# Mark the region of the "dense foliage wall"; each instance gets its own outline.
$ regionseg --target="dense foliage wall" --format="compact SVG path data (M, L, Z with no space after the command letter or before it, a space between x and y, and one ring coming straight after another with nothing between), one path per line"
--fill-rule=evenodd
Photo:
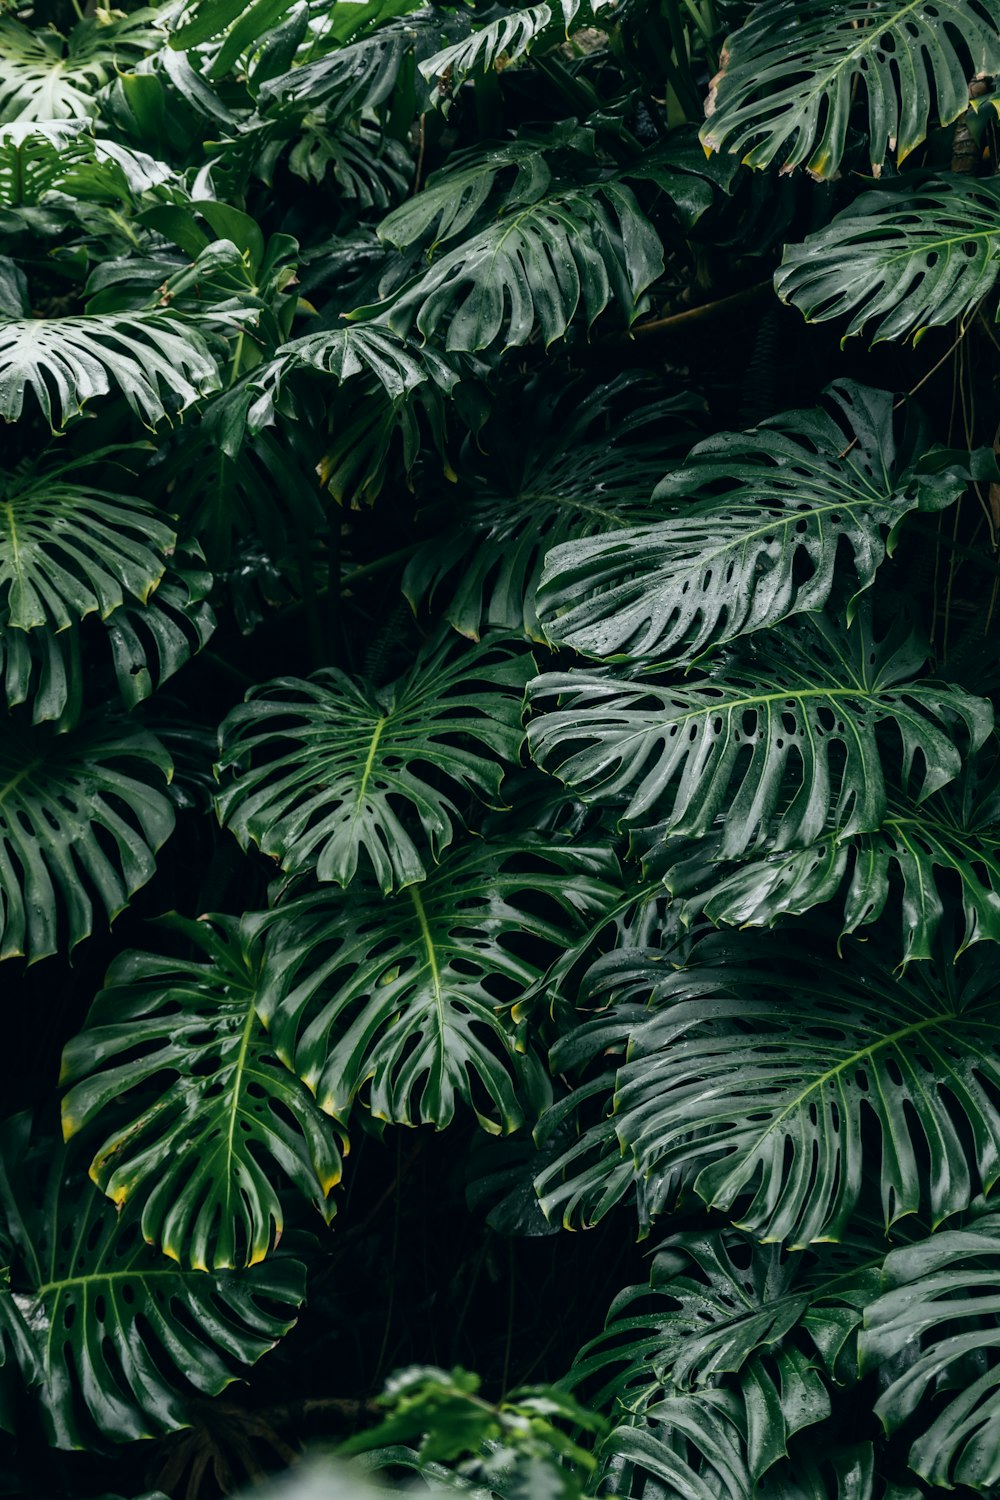
M207 1500L321 1442L440 1484L510 1497L611 1493L649 1500L907 1500L944 1488L992 1496L1000 1480L1000 1011L1000 760L994 728L1000 504L995 280L1000 269L999 0L542 0L531 7L390 0L174 0L146 8L3 0L0 20L0 952L6 988L0 1175L0 1493L49 1500L157 1491Z

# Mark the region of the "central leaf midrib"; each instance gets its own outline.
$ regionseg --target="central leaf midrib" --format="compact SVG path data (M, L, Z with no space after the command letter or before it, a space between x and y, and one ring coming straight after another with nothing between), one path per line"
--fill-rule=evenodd
M788 1116L797 1110L817 1091L832 1079L837 1078L865 1058L873 1059L875 1054L892 1046L902 1038L915 1036L925 1030L940 1027L959 1018L959 1012L952 1011L927 1018L919 1022L907 1024L886 1036L860 1048L815 1079L789 1102L755 1139L758 1145L777 1129Z
M407 888L416 915L421 938L424 948L430 977L439 1037L438 1058L443 1061L445 1053L447 1032L442 981L434 941L427 918L426 911L417 886L411 886Z

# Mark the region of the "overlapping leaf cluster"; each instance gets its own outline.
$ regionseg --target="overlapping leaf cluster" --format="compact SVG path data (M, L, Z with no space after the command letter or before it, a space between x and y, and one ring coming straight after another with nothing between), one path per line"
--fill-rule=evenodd
M997 0L544 3L522 8L397 0L182 0L71 17L41 2L0 16L0 673L0 950L16 992L24 966L89 951L144 886L144 913L182 909L122 946L61 1041L61 1136L48 1077L34 1110L9 1112L0 1145L2 1424L13 1435L23 1411L54 1447L101 1449L175 1431L286 1335L328 1250L351 1141L407 1125L515 1136L507 1188L557 1227L631 1214L659 1242L649 1286L625 1288L557 1388L494 1406L434 1371L399 1378L404 1411L370 1436L396 1444L385 1462L446 1477L439 1464L478 1451L453 1482L521 1493L496 1453L551 1454L562 1494L873 1499L1000 1482L998 1312L1000 809L992 683L947 648L960 593L967 648L990 643L996 599L955 588L956 555L998 577L996 439L915 398L976 322L988 332L998 260L994 75L1000 74ZM661 342L757 308L764 344L783 302L843 334L906 346L949 324L943 355L904 393L819 349L800 402L738 402L704 349ZM447 1416L467 1433L457 1447L433 1431Z

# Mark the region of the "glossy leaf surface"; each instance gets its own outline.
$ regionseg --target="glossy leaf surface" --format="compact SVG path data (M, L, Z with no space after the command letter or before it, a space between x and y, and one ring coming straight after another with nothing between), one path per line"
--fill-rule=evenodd
M521 726L523 691L533 666L530 657L514 655L508 642L487 643L474 655L455 655L451 638L432 644L402 679L381 689L328 668L310 682L286 678L259 690L229 715L221 730L220 775L234 773L218 799L219 815L244 844L254 841L291 873L315 868L318 879L348 885L364 862L384 892L425 879L429 860L436 862L463 818L455 798L466 792L494 802L500 795L504 761L516 761L524 734Z
M204 956L198 961L173 960L148 953L127 952L116 960L82 1030L63 1052L62 1082L71 1086L63 1101L63 1128L67 1139L84 1128L110 1130L94 1156L90 1174L117 1207L135 1209L144 1237L174 1260L204 1271L261 1262L279 1241L285 1219L277 1184L287 1177L328 1222L336 1209L329 1195L341 1176L340 1137L300 1081L276 1060L258 1014L259 952L241 941L237 923L222 917L195 923L174 919L173 926Z
M787 248L774 282L779 295L813 321L846 320L844 337L871 330L874 342L911 338L917 341L926 329L964 318L991 291L1000 270L1000 198L992 181L955 176L911 183L905 178L893 188L862 194L828 226Z
M892 152L900 163L926 136L933 120L949 125L968 105L968 78L1000 70L1000 13L994 0L836 0L775 0L758 6L732 39L722 69L715 81L702 137L707 148L735 153L754 167L778 164L786 171L801 165L818 178L833 177L843 157L853 99L859 88L866 103L871 164L881 165Z
M670 685L585 670L541 675L531 686L530 697L543 710L528 728L532 758L583 796L613 804L628 822L662 822L664 834L708 835L720 814L726 819L719 846L720 857L738 857L767 843L780 850L810 844L826 830L845 836L878 828L886 813L887 792L877 729L883 724L896 740L890 765L917 802L958 776L962 763L961 739L951 738L960 724L973 749L982 744L992 725L992 706L955 687L915 678L923 652L903 627L875 641L860 618L848 633L821 617L804 617L754 639L755 650L729 659L711 674Z
M858 593L870 588L896 526L911 509L935 511L960 498L966 482L957 474L924 475L912 472L913 437L895 431L892 394L842 382L830 389L830 409L790 412L747 434L721 434L702 443L656 488L648 522L606 535L582 537L580 527L547 553L537 604L551 640L596 657L688 661L711 646L776 623L793 613L821 609L844 574L837 554L843 540L852 552Z
M535 984L587 921L614 902L616 870L606 850L527 838L518 843L475 841L447 855L427 880L386 899L373 890L321 891L279 909L265 921L266 947L258 1004L278 1056L306 1082L324 1111L344 1120L360 1092L377 1121L445 1126L453 1119L459 1099L472 1107L481 1125L493 1134L512 1130L525 1121L524 1097L537 1083L538 1067L510 1015L510 1006Z
M11 1283L0 1295L23 1319L24 1341L34 1357L28 1377L37 1374L42 1417L51 1442L64 1449L159 1436L189 1424L191 1396L217 1394L268 1351L291 1328L305 1291L304 1266L286 1255L243 1273L184 1270L145 1245L132 1215L121 1215L78 1173L70 1170L66 1154L56 1148L40 1194L32 1174L24 1180L25 1121L20 1117L7 1127L0 1178L0 1198L16 1253Z
M0 959L23 954L33 961L64 948L70 950L91 932L97 912L112 920L154 872L155 853L173 830L174 812L164 790L172 772L169 756L155 737L136 726L109 718L87 721L70 733L60 735L9 721L0 742Z

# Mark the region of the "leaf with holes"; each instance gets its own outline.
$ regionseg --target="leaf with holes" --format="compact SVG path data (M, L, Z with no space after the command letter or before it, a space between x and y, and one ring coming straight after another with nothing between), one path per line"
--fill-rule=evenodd
M39 1378L37 1396L49 1442L70 1449L160 1436L190 1424L190 1401L197 1395L217 1395L280 1340L290 1329L305 1294L305 1267L284 1254L242 1273L186 1271L144 1244L134 1214L118 1213L76 1170L65 1152L46 1143L25 1169L29 1146L27 1118L20 1115L5 1126L0 1159L0 1200L15 1253L8 1287L0 1290L0 1297L21 1324L21 1336L32 1358L25 1379ZM36 1180L45 1161L49 1167L41 1184Z
M584 797L615 805L629 823L662 823L664 834L708 835L724 817L718 857L735 858L766 847L782 850L809 845L826 834L841 838L879 828L887 810L887 796L878 728L894 731L899 758L891 769L900 789L918 803L960 774L964 744L979 749L992 727L992 706L955 686L917 678L924 650L901 621L878 641L863 617L847 633L822 616L803 616L754 637L710 674L670 684L594 670L544 674L531 685L528 696L541 712L528 727L532 759Z
M80 20L65 38L50 27L23 25L9 15L0 15L0 121L38 122L89 117L97 112L96 94L123 67L139 59L156 37L151 25L155 13L147 8L127 16L115 11L106 20L90 17Z
M846 0L833 7L825 0L774 0L757 6L746 23L729 39L721 70L713 82L702 139L707 149L733 152L755 168L778 162L786 172L801 164L817 178L832 178L841 164L855 95L860 89L867 107L868 149L872 166L882 165L893 152L900 163L925 139L933 121L947 126L968 108L968 79L1000 71L1000 7L995 0Z
M172 770L169 757L156 737L128 722L117 722L106 713L63 735L9 719L0 738L0 959L23 954L33 961L60 950L71 950L93 930L95 905L111 922L155 871L155 853L173 830L174 814L164 789Z
M108 1132L92 1159L91 1176L119 1209L127 1203L137 1210L142 1236L176 1261L203 1270L258 1264L281 1238L284 1216L277 1184L287 1177L329 1223L336 1209L329 1196L341 1176L340 1135L299 1080L276 1060L256 1008L260 952L242 941L236 920L219 917L194 923L175 917L170 924L202 955L198 960L178 960L132 951L117 958L80 1034L64 1050L61 1082L71 1086L63 1101L63 1129L67 1140L83 1128Z
M902 520L912 509L936 511L960 498L968 481L954 470L930 475L912 467L923 446L918 423L896 434L892 395L842 380L829 389L830 408L787 413L746 434L723 434L704 441L657 488L653 498L663 506L642 525L591 538L576 534L548 552L537 600L549 639L600 658L690 660L712 646L826 604L842 572L837 555L842 538L851 546L858 594L870 587Z
M757 1237L795 1247L844 1236L858 1208L865 1170L874 1171L886 1224L925 1209L935 1224L966 1207L1000 1177L1000 1044L989 965L980 964L959 979L950 967L935 972L923 966L895 979L879 952L854 946L848 962L832 968L821 949L795 948L786 935L707 938L684 972L672 972L637 953L629 973L617 975L618 1004L631 1007L627 1058L618 1069L609 1124L644 1191L650 1221L671 1211L682 1183ZM862 1150L862 1123L877 1133Z
M1000 190L992 179L978 179L957 175L914 182L905 177L895 185L861 195L829 225L796 244L787 245L774 283L779 295L812 322L847 319L844 338L874 327L873 342L910 338L917 342L926 329L964 319L991 290L1000 270Z
M279 1058L307 1083L323 1110L344 1121L360 1092L376 1121L448 1126L461 1099L490 1133L504 1133L520 1126L540 1077L539 1064L509 1014L511 1005L534 984L588 922L615 901L617 867L608 850L529 838L517 843L468 841L445 857L422 885L414 885L387 899L373 889L320 890L258 919L265 935L265 954L257 1004Z
M221 725L218 773L227 782L217 801L220 817L245 846L254 841L291 873L314 869L319 880L346 885L356 876L362 856L384 892L425 879L428 861L437 861L463 819L455 798L465 791L487 800L499 798L504 762L516 762L523 739L522 696L534 663L505 640L487 642L475 652L456 653L454 638L446 635L431 643L404 676L386 687L353 680L337 669L325 669L309 681L288 678L252 691Z

